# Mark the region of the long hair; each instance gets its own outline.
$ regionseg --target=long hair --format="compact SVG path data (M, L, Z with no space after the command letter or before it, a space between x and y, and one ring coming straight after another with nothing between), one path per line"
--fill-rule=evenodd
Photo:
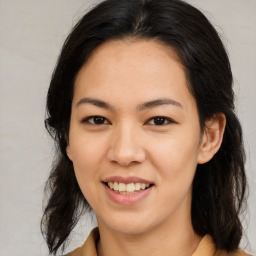
M51 80L47 98L47 114L45 122L46 127L56 144L56 156L45 189L49 196L41 222L41 229L49 248L50 253L56 254L59 249L64 249L66 240L82 214L90 208L80 189L76 180L72 163L67 156L66 151L69 129L74 82L79 71L95 49L100 45L107 41L116 39L120 40L128 38L150 40L155 40L174 49L185 69L189 89L196 101L198 110L201 130L204 130L206 120L221 112L225 114L227 122L222 144L219 150L208 163L198 165L193 183L192 208L192 222L195 232L199 235L211 234L217 248L229 251L237 249L242 235L242 226L239 219L239 214L245 201L246 181L244 166L245 157L244 152L241 126L236 116L234 107L233 80L229 60L225 49L215 29L201 12L185 2L178 0L106 0L98 5L82 17L67 38L64 44Z

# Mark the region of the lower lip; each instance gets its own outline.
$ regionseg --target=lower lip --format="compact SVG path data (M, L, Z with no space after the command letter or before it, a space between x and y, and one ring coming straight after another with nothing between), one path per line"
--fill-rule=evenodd
M108 185L103 184L105 188L107 194L109 198L113 201L118 204L125 205L130 205L135 204L146 198L149 195L152 190L154 186L152 186L144 190L131 194L121 194L114 191L107 186Z

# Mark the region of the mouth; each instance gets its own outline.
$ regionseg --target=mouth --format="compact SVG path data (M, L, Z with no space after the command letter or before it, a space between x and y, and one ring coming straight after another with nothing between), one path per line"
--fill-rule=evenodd
M106 194L113 202L119 205L127 206L130 205L135 205L142 202L152 194L154 190L155 184L153 181L147 180L139 177L133 176L128 177L118 176L112 176L102 180L102 183L105 188Z
M153 184L147 183L138 183L140 182L132 183L127 183L127 184L120 182L115 181L113 182L103 182L105 185L109 187L109 188L117 193L122 194L132 194L141 192L146 190L153 186Z

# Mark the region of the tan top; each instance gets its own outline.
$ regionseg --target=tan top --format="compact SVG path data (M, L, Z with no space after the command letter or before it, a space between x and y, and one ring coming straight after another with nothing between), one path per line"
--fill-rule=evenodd
M196 250L193 254L192 256L250 256L250 255L241 250L237 250L237 251L231 253L227 253L226 251L221 250L217 250L211 236L207 235L205 235L199 244ZM91 232L87 239L83 245L67 255L68 256L97 256L97 251L96 249L97 243L99 239L99 233L98 228L94 228Z

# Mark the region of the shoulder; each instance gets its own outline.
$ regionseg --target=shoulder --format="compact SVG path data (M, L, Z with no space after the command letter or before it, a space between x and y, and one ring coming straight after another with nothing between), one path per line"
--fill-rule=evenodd
M215 244L211 236L209 235L205 235L202 239L198 246L198 247L192 256L253 256L250 254L248 254L244 251L240 249L236 250L237 251L228 252L225 250L223 250L217 249Z
M240 249L237 250L232 252L229 252L221 250L216 250L216 252L214 256L252 256L252 254L249 254L244 251Z
M87 238L84 244L80 247L71 252L63 256L97 256L97 248L96 250L98 239L99 241L99 233L98 228L96 228L92 230L90 234Z

